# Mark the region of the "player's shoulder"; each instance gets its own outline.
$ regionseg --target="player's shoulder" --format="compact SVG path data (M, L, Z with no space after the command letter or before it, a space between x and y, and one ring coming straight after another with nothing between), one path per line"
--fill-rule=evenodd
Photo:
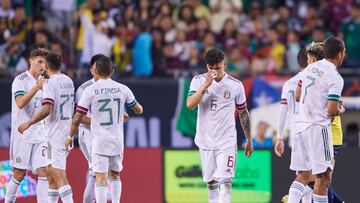
M208 73L201 73L203 74L195 75L193 78L193 79L198 80L206 78L206 74Z
M88 87L94 83L94 81L95 80L91 79L89 80L88 80L83 83L79 86L79 89L83 89L83 90Z
M16 81L17 82L21 81L25 81L30 77L27 72L26 70L25 72L21 73L17 76L14 78L14 83Z
M243 83L238 79L231 76L227 74L226 75L227 82L232 83L232 85L237 86L242 86L243 88Z

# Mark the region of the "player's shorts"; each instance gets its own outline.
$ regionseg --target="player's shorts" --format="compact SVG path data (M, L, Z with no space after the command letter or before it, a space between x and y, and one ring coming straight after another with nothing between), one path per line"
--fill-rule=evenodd
M90 169L92 159L91 158L91 143L90 130L85 128L79 128L78 139L80 149L88 162L88 165Z
M208 182L213 181L213 180L218 181L222 179L233 178L235 174L236 159L237 151L237 146L235 145L233 146L218 150L209 150L199 149L202 168L202 170L203 178L204 182Z
M94 153L92 153L92 159L91 168L93 172L102 173L106 173L110 170L118 172L121 172L123 167L122 162L123 158L122 154L118 154L113 156L107 156Z
M66 170L66 159L68 155L69 152L66 150L64 146L62 147L57 144L52 144L50 141L48 144L48 152L47 161L48 165L50 165L54 168L64 170Z
M42 167L46 167L47 165L47 142L45 141L38 143L29 143L25 142L21 139L17 138L15 138L12 142L10 146L10 162L12 167L20 169L31 170L35 170Z
M312 171L312 174L319 174L325 172L329 168L333 171L334 154L332 142L331 131L330 127L323 126L314 124L302 131L293 135L293 144L292 149L290 169L296 171Z

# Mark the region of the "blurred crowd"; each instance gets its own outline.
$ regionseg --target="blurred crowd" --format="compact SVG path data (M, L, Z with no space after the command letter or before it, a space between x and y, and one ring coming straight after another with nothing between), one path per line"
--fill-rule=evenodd
M298 71L296 58L298 51L312 41L323 41L330 36L339 36L345 40L347 52L347 57L344 66L351 69L360 68L360 0L166 0L1 0L0 15L0 77L12 77L28 68L27 59L30 50L35 47L45 47L64 56L63 71L74 78L87 77L90 57L95 54L100 53L111 56L115 64L117 77L151 77L172 75L176 73L204 72L206 66L202 57L208 48L217 47L228 53L228 72L237 78L251 75L276 74L292 74Z

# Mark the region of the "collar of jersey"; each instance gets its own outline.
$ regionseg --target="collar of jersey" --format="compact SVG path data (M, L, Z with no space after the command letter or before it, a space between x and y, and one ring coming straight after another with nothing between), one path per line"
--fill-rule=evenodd
M29 76L31 78L36 81L36 79L27 69L26 72Z
M336 68L335 64L332 63L325 59L321 60L323 61L330 66L332 66L337 72L337 66Z

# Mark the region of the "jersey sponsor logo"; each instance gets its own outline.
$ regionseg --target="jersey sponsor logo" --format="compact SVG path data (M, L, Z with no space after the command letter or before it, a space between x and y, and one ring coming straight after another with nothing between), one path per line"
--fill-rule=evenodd
M231 94L229 90L226 90L224 93L224 98L229 99L231 96Z

